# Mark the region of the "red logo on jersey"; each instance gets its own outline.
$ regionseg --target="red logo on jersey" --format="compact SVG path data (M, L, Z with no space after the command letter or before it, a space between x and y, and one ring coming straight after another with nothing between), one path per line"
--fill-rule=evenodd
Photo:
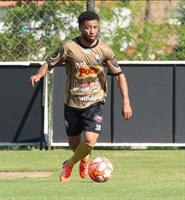
M76 77L79 79L83 79L87 77L95 77L102 71L100 66L79 66L77 69L77 73Z
M96 80L90 83L87 83L81 84L77 82L79 81L75 80L74 82L74 86L73 90L75 91L82 92L90 92L88 91L93 90L93 92L97 92L101 88L100 83L97 78Z

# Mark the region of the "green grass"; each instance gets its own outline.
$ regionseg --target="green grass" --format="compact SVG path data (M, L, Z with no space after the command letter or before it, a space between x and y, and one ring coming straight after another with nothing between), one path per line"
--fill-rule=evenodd
M66 183L60 182L58 178L61 171L61 165L64 160L72 155L72 152L68 150L43 151L35 150L33 151L0 151L0 171L53 171L52 175L48 177L32 179L33 178L7 179L0 179L0 200L185 200L185 150L148 150L144 151L120 150L94 150L92 154L92 158L99 156L107 157L113 163L114 169L113 177L107 183L94 183L89 177L85 179L81 179L78 174L78 164L74 167L70 181Z

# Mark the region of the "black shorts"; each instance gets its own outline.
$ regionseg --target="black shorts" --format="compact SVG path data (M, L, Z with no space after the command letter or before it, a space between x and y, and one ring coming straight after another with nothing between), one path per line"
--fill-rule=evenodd
M84 131L89 131L101 134L102 130L103 114L103 105L101 104L96 104L98 105L94 105L85 109L75 109L64 105L64 114L65 122L66 134L69 136L76 136L81 134L83 130Z

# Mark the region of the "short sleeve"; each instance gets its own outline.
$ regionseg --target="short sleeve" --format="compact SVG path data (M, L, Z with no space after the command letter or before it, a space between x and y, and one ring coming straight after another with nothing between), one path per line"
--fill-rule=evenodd
M49 65L50 68L53 68L55 66L60 65L65 61L66 55L66 50L63 44L53 53L53 54L47 61Z
M105 61L105 64L108 69L107 74L110 75L118 75L122 73L122 71L118 63L115 55L113 51L111 50L113 49L109 49L109 51L107 53Z

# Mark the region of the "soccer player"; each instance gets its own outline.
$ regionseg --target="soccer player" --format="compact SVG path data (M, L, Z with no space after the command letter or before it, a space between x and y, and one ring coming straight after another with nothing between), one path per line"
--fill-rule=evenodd
M107 82L104 70L105 65L108 69L107 74L115 77L122 96L122 113L124 120L128 120L132 115L132 111L129 98L127 82L125 76L117 62L116 58L112 49L97 38L99 23L99 17L94 11L84 11L78 18L80 36L68 41L63 42L55 53L41 66L36 75L30 76L29 84L33 87L35 82L37 82L53 68L62 64L65 63L66 74L67 78L64 100L64 113L66 133L68 137L69 146L74 153L72 157L66 160L63 164L63 170L60 176L60 181L69 181L72 169L75 164L80 161L79 170L81 178L85 178L88 173L88 164L91 152L96 144L98 138L102 131L103 115L103 111L102 111L104 102L107 95Z

